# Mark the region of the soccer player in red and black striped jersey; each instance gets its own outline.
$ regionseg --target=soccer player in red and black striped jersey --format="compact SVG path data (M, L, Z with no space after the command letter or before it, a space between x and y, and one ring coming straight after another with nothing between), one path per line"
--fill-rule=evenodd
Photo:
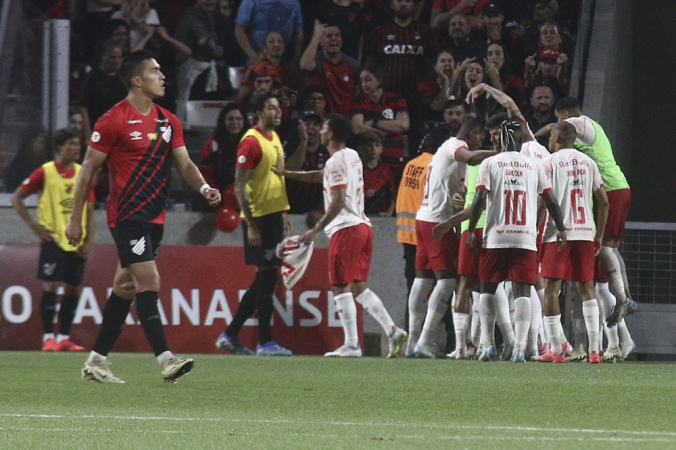
M129 93L127 98L113 107L96 122L76 185L73 212L65 233L70 243L75 246L82 238L81 216L91 181L98 169L107 161L110 173L110 194L107 201L108 224L118 249L119 261L113 284L113 290L104 309L101 327L92 351L82 370L83 377L103 383L125 383L109 370L107 356L117 340L135 297L138 316L145 334L162 368L162 374L166 382L172 382L192 369L193 359L176 357L169 351L157 304L160 285L160 278L155 261L163 234L165 218L170 155L179 173L189 186L199 191L213 207L220 202L220 192L208 185L190 158L184 143L181 123L176 116L152 102L164 95L164 77L159 65L149 52L139 51L126 56L119 74Z

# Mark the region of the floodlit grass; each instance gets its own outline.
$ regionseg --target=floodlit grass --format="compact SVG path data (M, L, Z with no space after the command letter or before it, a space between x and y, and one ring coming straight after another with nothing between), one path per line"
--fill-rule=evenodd
M552 364L482 363L471 361L356 359L327 359L316 357L264 358L196 354L194 371L174 385L163 384L158 365L150 354L111 354L113 372L126 381L126 385L104 385L79 379L79 371L87 354L45 354L34 352L4 352L0 354L0 448L119 449L394 449L505 448L532 449L551 448L676 448L675 402L676 382L673 364L622 363L593 366L586 363Z

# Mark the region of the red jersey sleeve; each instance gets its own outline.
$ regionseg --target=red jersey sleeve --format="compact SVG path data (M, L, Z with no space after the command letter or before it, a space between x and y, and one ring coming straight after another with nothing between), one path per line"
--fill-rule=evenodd
M401 112L408 112L406 100L402 97L399 97L395 103L394 102L393 108L395 117Z
M32 172L29 177L25 179L21 185L21 188L30 195L40 191L43 187L44 183L44 168L40 167Z
M236 167L242 168L250 170L254 170L262 158L262 151L259 141L253 136L247 136L239 145L237 151L237 160Z
M115 119L115 116L108 111L108 112L98 119L94 127L94 130L89 141L89 146L104 153L108 154L118 140L120 127Z

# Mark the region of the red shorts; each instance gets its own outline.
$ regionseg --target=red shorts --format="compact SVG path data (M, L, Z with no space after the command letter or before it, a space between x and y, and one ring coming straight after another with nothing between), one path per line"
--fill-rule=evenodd
M421 221L416 220L416 226L417 248L416 255L415 268L423 270L444 271L451 271L454 275L457 271L458 253L459 248L457 238L454 232L449 232L439 241L433 240L432 231L436 223Z
M538 271L537 252L531 250L512 248L484 249L481 252L479 277L482 282L498 283L507 280L533 285L535 284L536 275Z
M605 236L617 238L621 239L624 236L625 224L631 200L631 190L628 188L607 192L609 204L608 220L604 232Z
M359 225L348 227L335 232L330 239L328 257L329 278L332 285L343 284L350 284L356 281L367 281L369 271L371 263L373 240L373 235L372 228L364 223Z
M584 283L594 279L595 250L593 241L568 241L566 247L560 251L556 242L543 243L542 257L540 271L539 275L543 277L564 280L569 280Z
M474 229L476 248L478 249L476 253L471 251L467 246L466 239L468 231L464 231L461 236L459 246L458 269L458 275L471 276L479 277L480 259L480 249L482 248L483 238L483 229Z

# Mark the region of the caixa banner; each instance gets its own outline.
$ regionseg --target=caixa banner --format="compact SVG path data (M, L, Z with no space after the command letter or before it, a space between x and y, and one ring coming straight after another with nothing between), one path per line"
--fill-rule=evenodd
M214 344L217 337L231 321L241 298L254 278L254 267L244 265L243 249L238 247L174 246L162 246L157 262L161 278L160 309L170 348L178 353L219 353ZM279 344L290 349L296 354L322 354L343 344L343 331L330 290L327 268L327 249L315 249L311 262L304 276L291 291L286 291L280 279L274 294L273 336ZM42 282L37 279L39 245L0 245L0 350L40 350L43 331L40 316L40 302L42 294ZM93 344L102 319L102 312L110 292L117 263L117 253L114 245L96 245L90 251L78 306L71 332L71 340L90 349ZM122 334L113 351L132 352L145 352L151 350L137 319L136 309L132 307ZM247 321L239 336L243 344L254 350L258 339L258 322L255 316ZM363 332L360 308L359 333Z

